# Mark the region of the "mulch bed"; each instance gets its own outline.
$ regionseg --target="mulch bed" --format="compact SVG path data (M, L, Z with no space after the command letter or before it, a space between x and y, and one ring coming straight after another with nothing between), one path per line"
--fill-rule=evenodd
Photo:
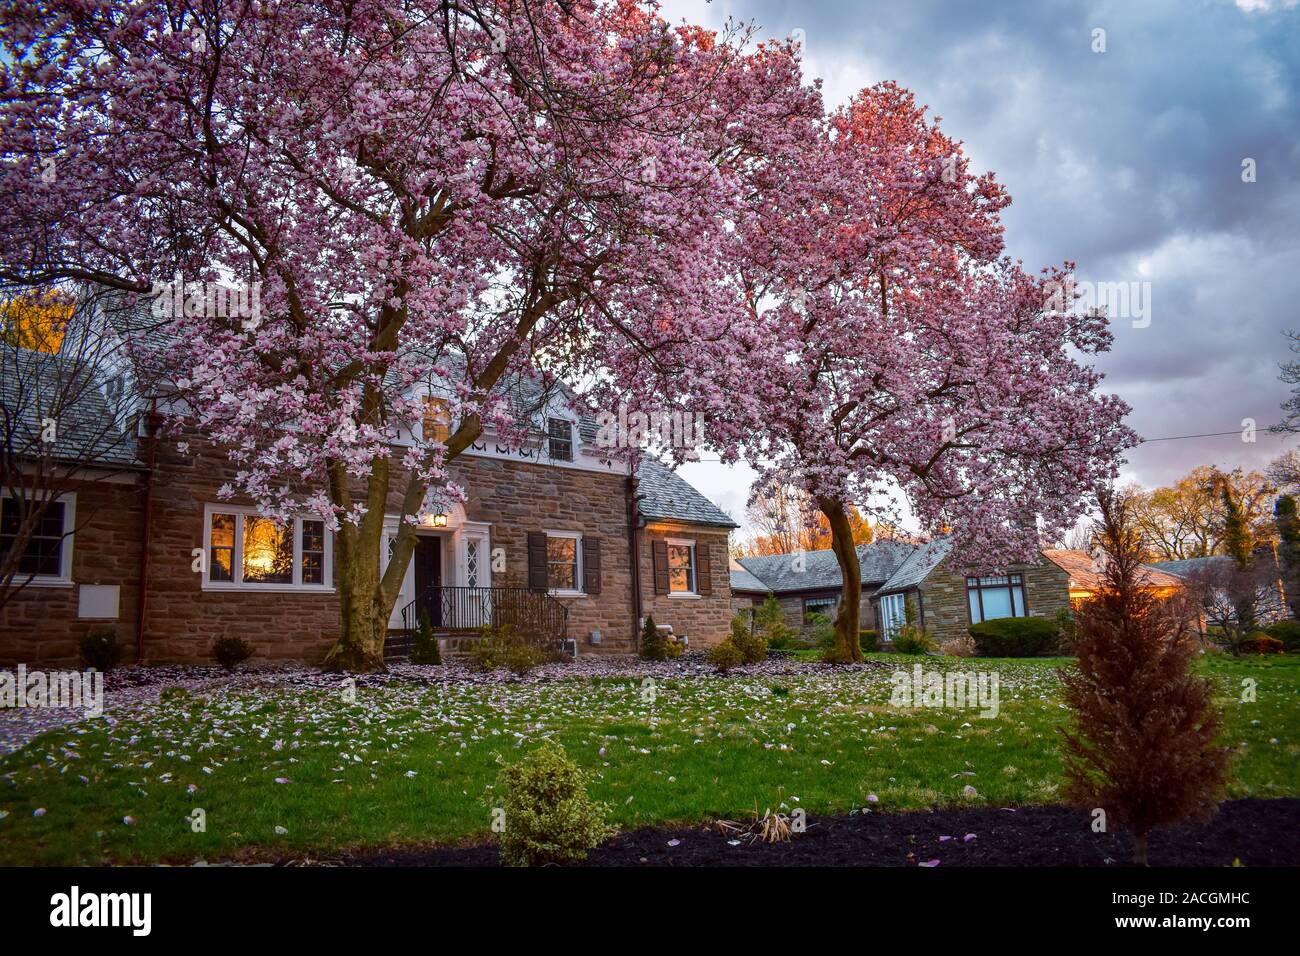
M1038 806L1015 808L980 808L808 818L808 829L785 844L764 844L743 838L737 846L728 841L736 839L705 828L645 829L617 836L592 852L588 866L917 866L938 861L939 866L1089 867L1126 866L1131 859L1131 839L1124 833L1093 833L1089 815L1063 806ZM1153 833L1148 855L1152 866L1231 866L1235 860L1248 867L1300 865L1300 798L1227 800L1211 823L1182 825ZM331 862L362 866L498 866L497 847L488 844L463 847L360 851Z

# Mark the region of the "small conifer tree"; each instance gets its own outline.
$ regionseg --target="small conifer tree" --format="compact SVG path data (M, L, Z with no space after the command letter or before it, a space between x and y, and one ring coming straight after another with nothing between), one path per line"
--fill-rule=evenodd
M641 637L640 655L644 660L661 661L666 659L665 642L654 621L653 616L648 615L645 619Z
M1134 862L1146 866L1148 837L1153 828L1193 817L1206 820L1215 810L1225 783L1230 753L1215 742L1222 722L1207 681L1193 675L1192 664L1197 652L1185 606L1177 599L1162 599L1143 586L1141 535L1132 516L1131 504L1123 495L1104 489L1098 495L1102 509L1097 534L1106 565L1101 590L1078 609L1076 642L1077 668L1060 671L1072 720L1062 731L1067 798L1088 810L1103 809L1107 823L1128 827L1134 835Z

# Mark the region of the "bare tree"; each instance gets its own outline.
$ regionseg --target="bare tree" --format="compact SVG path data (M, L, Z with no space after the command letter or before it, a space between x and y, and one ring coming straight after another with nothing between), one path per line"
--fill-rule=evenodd
M4 305L5 324L0 342L0 609L40 576L67 576L65 540L94 518L91 508L78 508L73 522L64 502L67 495L90 482L105 480L132 468L136 460L136 401L127 362L112 338L85 334L94 321L100 293L64 291L70 306L67 318L51 329L40 316L35 334L20 303L11 298Z
M1185 575L1187 596L1205 624L1205 632L1211 640L1235 654L1240 654L1244 645L1257 630L1287 615L1279 569L1271 554L1262 550L1244 570L1228 557L1207 561Z

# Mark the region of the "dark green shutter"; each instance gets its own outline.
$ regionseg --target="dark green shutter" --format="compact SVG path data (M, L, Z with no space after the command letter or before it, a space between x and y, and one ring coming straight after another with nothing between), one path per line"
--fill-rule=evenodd
M582 542L582 590L588 594L599 594L601 590L601 550L599 538L583 537Z
M654 589L656 594L669 594L669 582L667 544L662 540L655 540L651 542L652 550Z
M527 539L528 567L528 586L530 590L539 591L547 591L548 579L547 552L547 535L543 532L528 532Z
M699 543L696 548L696 587L697 593L703 596L712 595L711 563L707 543Z

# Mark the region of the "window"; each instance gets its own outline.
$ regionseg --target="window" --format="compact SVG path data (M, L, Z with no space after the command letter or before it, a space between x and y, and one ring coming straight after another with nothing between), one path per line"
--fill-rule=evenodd
M889 641L906 622L906 599L903 593L882 596L879 601L880 617L879 627L882 638Z
M577 592L580 588L581 576L579 568L580 547L578 535L564 535L547 532L547 585L549 590Z
M1022 576L1018 574L967 577L968 601L971 623L977 623L990 619L1025 616L1025 596Z
M669 593L682 593L691 594L696 593L695 545L693 541L680 541L668 540L667 545L668 573L669 577Z
M824 597L804 598L803 603L803 624L812 624L811 617L816 614L821 614L833 618L836 611L837 599L832 596Z
M21 584L29 579L31 584L71 584L72 531L74 527L75 495L68 494L50 502L36 521L17 561L16 582ZM14 547L35 502L7 496L0 497L0 550L7 554Z
M205 510L205 544L209 562L203 582L204 589L286 590L329 590L331 582L332 542L322 519L298 517L282 525L248 507L209 505Z
M572 424L564 419L550 418L548 422L548 453L551 460L573 461Z
M470 537L466 539L466 576L468 585L472 587L478 585L479 575L479 542L477 538Z

